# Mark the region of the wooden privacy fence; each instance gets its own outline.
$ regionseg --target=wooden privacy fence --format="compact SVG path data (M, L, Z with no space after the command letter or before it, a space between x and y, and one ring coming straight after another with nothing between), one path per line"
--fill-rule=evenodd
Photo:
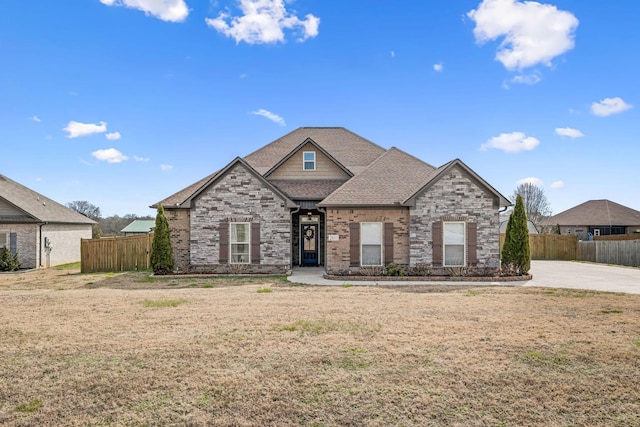
M577 260L577 246L578 240L576 236L566 236L551 234L530 234L529 237L531 253L531 259L536 260ZM500 234L500 247L502 248L506 234Z
M81 273L100 272L115 272L141 270L150 269L150 256L153 237L153 233L141 235L122 237L111 237L96 239L82 239L81 244Z
M582 261L629 266L640 267L640 240L601 240L597 241L582 241L578 242L578 260Z

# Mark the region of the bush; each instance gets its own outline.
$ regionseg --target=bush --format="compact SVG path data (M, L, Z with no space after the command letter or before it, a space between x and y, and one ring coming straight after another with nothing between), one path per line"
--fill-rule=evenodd
M501 261L503 272L520 275L527 274L530 269L530 264L531 258L530 254L529 237L526 214L522 198L519 194L516 200L516 204L507 224L506 233L501 256Z
M389 263L386 267L386 275L389 276L406 276L407 274L405 267L401 265L399 265L395 263Z
M18 254L12 254L8 249L4 248L0 248L0 271L5 271L5 272L18 270L22 266L18 258Z
M171 247L168 223L163 208L160 204L157 211L151 255L151 264L154 274L162 275L172 273L173 271L172 248Z

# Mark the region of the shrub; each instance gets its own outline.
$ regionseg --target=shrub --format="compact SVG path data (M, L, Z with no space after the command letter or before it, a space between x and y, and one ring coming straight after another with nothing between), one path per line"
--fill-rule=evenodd
M401 265L394 263L389 263L386 267L386 275L389 276L406 276L407 274L405 267Z
M13 254L6 248L0 248L0 271L16 271L21 267L21 263L19 261L17 253Z
M173 270L173 266L172 253L168 223L163 208L160 204L158 207L155 223L154 235L152 245L151 260L151 264L154 274L170 274Z
M519 275L526 274L530 269L530 264L531 258L530 254L529 237L526 214L522 198L519 194L516 200L516 204L507 224L506 233L501 256L501 260L503 271Z

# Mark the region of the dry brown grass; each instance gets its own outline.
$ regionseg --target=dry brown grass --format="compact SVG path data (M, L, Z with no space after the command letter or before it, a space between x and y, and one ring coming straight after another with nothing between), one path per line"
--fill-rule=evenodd
M640 296L569 290L498 287L319 287L289 286L277 278L239 280L195 278L150 280L144 273L106 276L37 272L26 275L0 275L0 425L195 425L246 426L442 425L465 426L575 425L632 426L640 425Z

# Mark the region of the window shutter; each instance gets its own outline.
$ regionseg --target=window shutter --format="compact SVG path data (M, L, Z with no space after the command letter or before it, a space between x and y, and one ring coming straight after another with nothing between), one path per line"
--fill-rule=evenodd
M394 249L393 245L394 231L394 223L384 223L384 261L386 265L394 261Z
M224 221L219 224L219 242L220 246L219 255L219 264L227 264L229 261L229 223Z
M250 251L251 263L254 264L260 264L260 223L251 223Z
M441 267L443 264L443 226L442 221L437 221L432 223L432 239L433 243L432 247L432 265L435 267Z
M11 254L15 255L17 252L17 233L13 232L14 233L10 233L10 238L9 247Z
M478 264L477 253L477 223L468 222L467 225L467 265L474 266Z
M350 267L356 267L360 265L360 223L350 223Z

